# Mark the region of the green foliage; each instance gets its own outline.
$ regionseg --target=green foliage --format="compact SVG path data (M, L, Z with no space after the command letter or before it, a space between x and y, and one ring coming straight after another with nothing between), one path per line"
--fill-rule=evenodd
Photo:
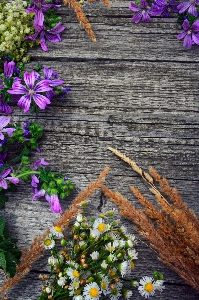
M1 190L0 193L0 208L3 208L5 206L5 202L7 202L8 198L5 194L4 190Z
M19 262L21 255L21 251L17 248L16 244L17 240L10 237L7 228L6 229L4 219L0 217L0 269L1 269L6 273L7 273L9 277L13 277L15 275L16 271L16 267Z

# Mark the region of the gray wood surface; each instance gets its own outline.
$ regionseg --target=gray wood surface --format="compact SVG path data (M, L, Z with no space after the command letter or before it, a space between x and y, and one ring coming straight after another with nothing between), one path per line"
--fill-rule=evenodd
M193 47L190 51L182 47L182 42L177 40L176 36L181 30L174 17L167 19L154 18L153 23L136 25L131 22L131 13L128 8L130 1L113 1L110 9L99 3L86 6L85 10L96 35L97 42L93 43L77 22L73 11L67 8L59 9L67 28L62 35L63 39L61 43L49 44L49 52L44 54L40 48L29 51L33 58L29 68L33 67L37 61L54 68L73 90L64 100L54 100L49 110L40 112L36 117L30 114L24 115L16 106L12 121L37 120L44 128L44 137L41 144L41 154L36 153L31 156L33 160L43 157L49 162L53 170L65 172L76 185L76 189L70 197L61 203L66 210L74 197L99 175L103 168L109 165L111 170L107 177L106 185L113 189L118 190L138 207L137 201L129 190L129 185L134 185L140 188L148 198L153 199L141 179L124 163L107 150L108 146L114 147L133 159L145 170L151 166L167 178L172 185L177 187L187 204L199 215L198 195L199 171L199 120L199 90L199 47ZM29 246L33 238L41 233L53 223L57 216L51 214L48 203L43 200L31 202L31 188L22 183L18 192L10 197L5 209L1 211L12 234L19 239L19 246ZM137 245L140 256L134 276L150 275L154 269L165 274L166 288L162 295L158 294L153 299L170 300L199 300L199 294L190 287L176 274L158 260L154 252L141 242ZM10 300L36 300L40 293L41 283L38 278L39 270L47 270L46 257L36 263L29 274L8 293ZM88 212L94 216L100 209L114 206L97 191ZM122 223L133 231L133 225L122 218ZM136 290L132 299L143 299Z

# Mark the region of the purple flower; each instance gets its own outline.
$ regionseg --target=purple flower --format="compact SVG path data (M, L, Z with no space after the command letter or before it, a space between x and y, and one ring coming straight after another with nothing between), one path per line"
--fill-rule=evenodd
M147 2L143 0L140 1L140 6L139 6L133 1L130 6L129 9L133 11L133 12L137 12L132 18L131 20L136 23L139 23L141 21L146 22L150 22L151 20L149 13L150 14L149 10L149 6Z
M33 170L37 170L40 165L46 166L50 164L44 160L46 159L42 158L41 159L36 161L34 164Z
M184 12L188 9L188 14L191 14L195 16L196 18L198 15L198 13L195 6L198 5L199 5L199 0L190 0L189 2L185 2L181 3L177 6L177 10L178 9L180 14Z
M180 40L180 39L184 38L183 46L186 47L191 48L193 44L198 44L199 46L199 20L196 20L192 25L192 26L190 25L188 20L186 18L183 23L182 25L183 29L184 29L182 33L179 34L177 38Z
M6 177L11 173L12 169L10 168L6 170L4 170L4 171L0 173L0 187L4 189L7 189L8 187L7 181L5 180L7 180L13 183L13 184L17 184L19 181L19 179L15 177Z
M7 126L11 119L10 117L0 116L0 139L2 142L5 138L3 133L6 132L10 138L11 137L12 137L13 132L17 129L13 128L4 128Z
M1 168L4 164L4 161L7 155L7 153L0 153L0 166Z
M49 80L42 80L35 85L36 78L35 71L32 71L30 74L27 72L24 73L24 80L27 87L23 85L18 81L14 82L13 87L12 85L12 90L8 90L8 93L12 94L23 95L24 93L24 96L20 97L19 101L18 101L17 105L23 107L24 109L24 113L28 112L28 111L30 107L32 97L35 102L40 108L41 109L45 109L46 105L51 103L49 99L41 94L37 94L40 93L45 92L53 89L49 86Z
M168 3L166 0L156 0L152 6L152 7L149 11L151 15L156 16L168 17L171 12L178 12L177 8L177 4L174 4L174 0L170 0Z
M62 24L62 22L59 22L55 27L49 30L46 30L45 26L36 25L35 28L37 31L36 33L30 36L26 36L26 39L35 40L40 34L40 44L43 51L48 51L48 49L46 43L45 38L51 42L61 42L61 38L60 34L65 28Z
M33 188L37 188L38 184L39 184L39 180L36 175L32 175L31 178L31 185Z
M49 84L49 86L54 87L62 85L64 82L63 80L55 79L52 78L57 78L57 72L56 72L52 69L48 69L45 65L44 67L44 78L52 81ZM49 99L51 99L56 95L54 91L52 89L50 92L49 90L46 94Z
M6 61L4 64L4 75L6 78L10 78L13 74L15 66L15 65L14 61L8 62Z
M45 198L51 206L51 211L54 213L62 213L62 209L60 204L58 196L54 194L50 196L51 195L48 195L44 189L40 189L42 190L35 190L35 194L33 195L32 200L38 199L39 198L45 196Z

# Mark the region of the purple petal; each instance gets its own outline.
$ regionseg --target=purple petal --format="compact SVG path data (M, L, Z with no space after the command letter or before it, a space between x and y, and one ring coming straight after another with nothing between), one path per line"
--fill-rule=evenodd
M39 34L40 31L37 31L37 32L30 36L26 36L25 39L35 40Z
M8 180L14 184L18 184L19 183L19 179L15 177L7 177L6 180Z
M54 91L52 90L47 92L46 91L46 95L49 100L50 100L56 95Z
M177 7L177 8L179 11L179 13L182 13L188 9L190 5L190 2L182 2L184 3L180 3Z
M183 33L178 34L177 39L179 39L179 40L185 37L187 33L186 32L186 31L181 32Z
M35 188L37 188L39 181L39 180L36 175L32 175L31 180L31 186Z
M61 40L61 38L59 34L56 34L56 35L46 32L46 37L49 41L53 43L56 42L60 42Z
M42 7L42 11L45 12L46 12L52 7L59 7L62 5L48 4L44 4Z
M48 51L48 50L45 40L45 35L43 30L40 35L40 44L43 51Z
M10 90L6 91L10 94L24 94L28 92L28 89L20 83L19 82L19 81L15 82L14 82L12 86L12 90Z
M12 137L13 132L17 129L14 128L5 128L7 129L3 129L2 132L6 132L10 138L11 137Z
M51 82L51 80L41 80L41 81L37 83L34 89L35 92L44 92L52 90L52 89L49 85Z
M35 80L35 71L32 71L30 74L27 72L24 73L24 80L27 86L31 89L33 88L36 78Z
M42 11L43 10L37 10L35 14L34 22L34 26L37 30L37 26L41 26L42 28L44 21L44 15Z
M10 117L2 116L0 116L0 130L1 130L8 125L11 119Z
M0 175L1 178L3 179L4 178L11 173L12 169L10 168L8 169L3 171Z
M40 165L47 166L50 164L46 161L44 160L46 159L42 158L41 159L36 161L34 164L33 170L37 170Z
M199 20L196 20L192 25L192 27L195 32L199 31Z
M32 201L39 198L44 196L46 192L44 189L38 191L33 195L32 200Z
M35 102L40 108L41 109L45 109L46 105L51 103L50 100L46 97L42 95L38 94L34 94L33 97Z
M151 20L150 16L149 16L148 12L144 11L142 13L142 21L145 22L150 22Z
M30 108L31 100L31 96L29 95L25 95L21 97L18 102L17 105L24 108L24 113L28 112L29 108Z
M198 13L194 4L190 5L190 6L188 10L188 13L194 15L196 18L198 14Z
M3 141L4 141L4 137L5 138L2 132L0 132L0 140ZM2 146L1 142L0 145L1 146Z
M47 194L46 193L45 198L47 201L47 202L51 204L51 196Z
M0 112L8 114L11 114L12 113L12 109L11 108L7 103L3 101L3 98L0 98Z
M190 29L190 25L188 20L187 19L185 20L184 21L182 25L183 29L186 31L188 31Z
M12 76L15 65L14 61L9 62L8 64L7 60L4 64L4 75L6 78L10 78Z
M62 22L59 22L55 27L47 31L52 34L58 34L62 32L65 28L66 27L62 25Z
M131 6L130 4L129 9L135 12L139 11L140 9L140 8L135 2L131 2Z
M56 80L51 80L50 84L49 85L53 87L55 87L63 84L65 82L62 80L54 79Z
M52 195L51 198L51 209L53 213L62 213L62 209L57 195Z
M35 80L40 80L41 78L40 74L38 72L34 71L35 73Z
M0 179L0 187L4 189L7 189L8 186L6 181L4 179Z
M191 48L193 44L193 42L192 38L190 34L187 34L185 37L183 44L184 47L188 46L186 47Z
M132 17L132 19L131 20L136 23L139 23L140 19L141 21L142 16L142 12L141 11L137 13Z
M44 68L44 75L45 79L50 79L53 73L53 70L52 69L48 69L45 65Z
M199 34L195 33L193 33L192 36L192 38L195 44L199 45Z

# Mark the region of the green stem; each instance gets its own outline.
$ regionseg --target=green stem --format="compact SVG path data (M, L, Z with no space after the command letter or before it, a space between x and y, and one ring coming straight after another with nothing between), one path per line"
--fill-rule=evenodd
M27 175L36 174L40 174L40 171L28 171L26 172L16 176L18 178L20 178Z

